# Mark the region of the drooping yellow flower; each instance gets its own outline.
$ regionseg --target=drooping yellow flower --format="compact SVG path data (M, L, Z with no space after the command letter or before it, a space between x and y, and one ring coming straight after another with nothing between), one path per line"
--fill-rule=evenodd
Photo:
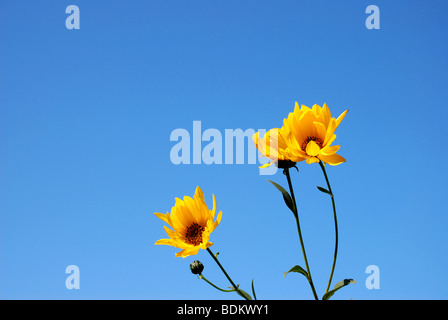
M268 167L275 162L276 164L279 161L285 161L289 160L286 155L286 146L285 138L288 134L288 130L285 128L273 128L265 133L264 137L261 139L259 132L255 133L252 138L254 143L256 147L262 155L272 160L270 162L265 164L259 167L264 168Z
M311 108L303 105L300 108L296 101L294 112L289 114L284 121L283 128L290 133L285 137L286 149L286 155L291 161L298 162L305 160L308 164L322 161L331 165L337 165L347 161L341 156L335 153L340 149L340 145L330 146L336 138L335 131L349 110L344 111L338 118L331 117L331 113L325 102L322 108L316 104Z
M169 245L174 247L184 249L176 253L176 257L184 257L197 254L200 249L206 249L214 244L209 241L210 235L220 223L222 215L221 210L213 223L216 211L216 200L213 194L213 209L209 210L205 202L203 193L198 185L193 198L185 196L183 200L176 198L175 206L171 208L171 213L155 213L156 216L168 224L173 230L165 226L163 226L170 239L161 239L155 242L156 245Z

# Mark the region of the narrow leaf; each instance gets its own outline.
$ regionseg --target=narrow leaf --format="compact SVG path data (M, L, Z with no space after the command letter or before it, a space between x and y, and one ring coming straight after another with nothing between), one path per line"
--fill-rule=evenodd
M251 284L252 288L252 292L254 297L254 300L257 300L255 291L254 286L254 282L252 278L252 286Z
M308 279L308 273L303 268L298 265L297 265L293 267L288 271L283 273L283 274L285 278L287 274L291 272L294 272L302 274Z
M235 290L235 288L232 286L228 287L232 289L233 289L239 294L239 295L247 300L253 300L252 298L248 293L241 289L239 289L239 285L237 285L237 289Z
M238 289L238 291L236 291L239 295L248 300L252 300L252 297L246 292L241 289Z
M332 193L328 190L322 187L318 186L317 185L318 190L331 196L332 196Z
M266 180L268 181L274 185L282 194L285 202L289 209L294 213L294 207L293 202L290 195L289 194L283 187L276 183L270 180Z
M334 288L326 293L324 295L322 299L325 300L329 300L330 297L337 291L343 287L348 285L349 284L356 284L356 281L352 279L344 279L336 284Z

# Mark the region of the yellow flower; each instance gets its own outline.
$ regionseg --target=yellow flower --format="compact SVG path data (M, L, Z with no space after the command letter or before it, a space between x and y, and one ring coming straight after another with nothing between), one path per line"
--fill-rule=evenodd
M286 156L286 150L285 150L287 146L284 137L288 135L288 130L284 128L273 128L265 133L263 138L260 137L259 132L255 133L252 138L254 143L256 147L259 151L264 156L272 160L272 161L259 167L264 168L268 167L275 162L276 163L283 160L285 161L289 160Z
M213 209L209 210L205 202L203 193L198 185L193 198L185 196L183 200L176 198L175 206L171 209L171 213L155 213L156 216L168 224L173 230L165 226L163 226L170 239L161 239L155 242L156 245L169 245L174 247L184 249L176 253L176 257L184 257L197 254L200 249L206 249L214 244L209 241L210 235L221 222L222 212L220 211L215 222L213 222L216 211L216 200L213 194Z
M347 161L341 156L335 153L340 149L340 145L331 146L331 144L336 138L335 131L349 110L344 111L338 118L331 117L331 113L325 102L322 108L316 104L311 108L302 105L301 109L296 101L294 112L289 114L284 121L283 128L290 133L285 137L286 149L286 155L291 161L298 162L305 160L308 164L322 161L331 165L337 165Z

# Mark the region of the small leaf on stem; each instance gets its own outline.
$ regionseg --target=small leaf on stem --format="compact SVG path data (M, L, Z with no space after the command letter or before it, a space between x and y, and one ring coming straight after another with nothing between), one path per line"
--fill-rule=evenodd
M308 279L309 279L308 274L303 268L298 265L297 265L293 267L288 271L283 273L283 274L285 278L287 274L291 272L294 272L302 274Z
M328 190L322 187L318 186L317 185L318 190L331 196L333 196L331 192Z
M348 285L349 284L356 284L356 281L352 279L344 279L336 284L333 290L331 290L324 294L325 295L321 298L324 300L329 300L330 297L337 291L343 287Z
M288 192L281 186L278 184L270 180L266 180L269 182L273 184L282 194L285 202L289 209L295 214L294 209L294 207L292 199Z
M239 295L247 300L253 300L251 296L248 293L241 289L239 289L239 284L238 284L236 289L232 286L228 288L230 288L236 291Z
M251 283L252 291L253 295L255 300L257 300L255 291L254 286L254 282L252 278L252 285Z

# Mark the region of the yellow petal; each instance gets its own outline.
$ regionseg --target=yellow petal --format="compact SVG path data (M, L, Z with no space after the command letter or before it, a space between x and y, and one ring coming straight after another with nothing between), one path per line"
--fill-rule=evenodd
M314 163L318 163L319 161L319 159L315 157L310 157L306 159L306 163L309 164Z
M296 162L297 163L303 161L307 159L306 157L294 156L290 156L289 158L292 162Z
M273 159L271 162L264 164L258 168L266 168L273 164L275 162Z
M198 253L199 249L199 247L195 247L191 248L188 248L181 251L175 254L177 256L175 257L180 257L184 258L189 256L192 255L196 255Z
M336 130L336 120L333 118L331 118L329 122L329 124L326 131L326 134L323 145L325 145L324 146L329 144L328 142L333 135L334 135L334 131Z
M294 110L294 114L295 112L299 113L300 111L300 106L298 102L296 100Z
M321 112L321 109L319 105L315 104L314 104L312 108L313 113L317 116L320 116Z
M320 148L315 141L310 141L307 145L306 149L306 153L310 156L314 157L320 154Z
M312 109L304 105L301 105L301 110L302 114L304 112L308 112L312 111ZM296 111L295 109L294 113Z
M159 218L165 222L169 224L170 224L169 219L169 215L168 213L166 214L155 212L154 214Z
M337 136L336 134L332 134L331 137L330 135L328 141L324 142L324 146L328 146L332 144L336 138Z
M172 222L175 224L173 226L175 230L176 229L184 227L185 228L187 227L194 221L189 209L186 204L185 201L188 197L184 196L184 201L180 200L182 199L176 198L176 203L174 207L172 208L170 217Z
M330 155L334 154L339 150L340 146L341 145L337 145L335 146L327 146L322 149L321 150L321 154L324 155Z
M212 194L213 202L213 207L211 212L211 216L213 220L216 213L216 199L214 194Z
M345 110L336 120L336 127L338 127L341 122L345 117L348 111L349 110Z
M258 148L259 132L257 131L252 137L252 139L257 149L258 149Z
M296 140L300 141L306 139L306 137L315 136L317 135L317 130L314 125L313 123L316 119L313 113L311 112L306 112L301 118L298 122L297 125L297 132L298 130L300 137ZM303 139L298 139L301 138Z
M204 249L206 249L214 244L212 242L208 242L204 245Z
M327 155L322 155L322 154L318 156L322 161L329 164L330 165L334 165L332 166L338 165L344 162L346 162L345 158L337 154Z
M169 237L169 238L173 240L178 239L178 236L176 232L170 229L166 226L164 226L164 229L167 234Z
M265 156L273 160L277 160L278 156L278 150L279 132L280 128L273 128L267 132L265 136L266 138Z
M210 231L212 231L216 229L216 228L219 224L221 220L222 216L222 212L221 210L218 214L217 218L213 225L213 230Z
M326 103L325 102L323 106L322 110L323 109L322 113L323 117L323 122L326 127L328 127L331 117L331 113L329 108L328 107Z
M159 239L161 240L157 240L155 243L155 245L168 245L173 246L173 241L170 239Z
M313 122L313 123L317 131L317 137L322 141L324 141L326 136L326 128L324 124L320 122L316 121Z
M304 160L307 156L306 152L301 149L301 146L298 141L294 139L290 139L288 143L288 148L286 148L285 153L288 159L289 159L294 162L298 162ZM304 159L302 159L297 161L293 159L299 158L303 158Z
M196 187L198 188L196 188L194 197L198 197L203 201L205 201L203 192L199 186Z

